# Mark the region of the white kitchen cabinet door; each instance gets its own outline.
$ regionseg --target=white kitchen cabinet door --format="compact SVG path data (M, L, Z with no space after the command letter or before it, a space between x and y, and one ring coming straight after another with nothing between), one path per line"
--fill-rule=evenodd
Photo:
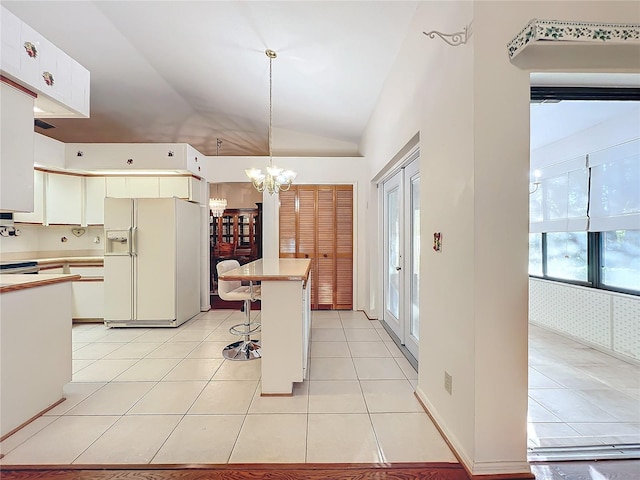
M42 55L40 49L40 45L43 39L42 36L26 24L21 21L20 40L20 44L22 47L20 53L20 69L18 79L35 90L40 84L41 80L41 70L40 66ZM3 14L6 12L3 9Z
M159 196L163 198L166 197L177 197L183 199L189 200L190 196L189 177L184 176L176 177L159 177Z
M6 10L2 10L2 15L0 15L0 34L1 38L0 61L0 68L4 74L16 78L19 76L20 68L20 58L21 50L24 51L20 43L20 36L21 22L19 18Z
M59 101L65 105L70 106L72 85L72 64L76 62L64 52L56 48L56 78L53 86Z
M76 175L72 175L52 173L46 173L46 196L45 201L46 207L45 214L46 224L57 224L81 225L82 221L82 213L84 201L82 191L82 185L83 177Z
M123 198L159 198L159 184L158 177L150 177L142 176L140 177L106 177L106 197Z
M0 97L2 101L0 109L0 172L0 210L19 212L32 212L34 205L34 178L33 173L34 151L33 97L3 82L0 82Z
M126 177L128 197L133 198L159 198L159 181L158 177L148 177L142 176L140 177Z
M90 113L90 104L89 100L90 96L90 75L89 71L77 62L73 61L71 65L71 88L69 101L65 102L73 109L84 116L89 117Z
M22 223L43 224L44 220L45 188L45 173L39 170L34 170L33 174L34 178L34 205L33 212L29 213L14 213L14 221Z
M36 105L44 111L38 115L44 118L67 117L76 117L87 118L89 114L89 72L56 46L5 8L0 6L1 16L1 32L0 69L4 75L27 89L37 93ZM73 90L79 94L74 95Z
M106 177L105 179L106 197L122 198L126 198L128 196L127 191L127 186L126 177Z
M189 177L189 181L190 193L189 200L196 203L203 204L202 199L202 189L207 185L205 180L193 177ZM208 203L208 191L207 196L205 203Z
M84 178L85 186L85 216L83 225L100 225L104 224L104 199L106 195L106 181L105 177L95 176L89 176Z
M39 72L37 80L36 89L57 101L62 102L62 96L60 91L61 79L58 73L57 65L59 49L45 38L40 38L38 58L40 58Z
M74 281L72 284L72 319L104 319L104 281Z

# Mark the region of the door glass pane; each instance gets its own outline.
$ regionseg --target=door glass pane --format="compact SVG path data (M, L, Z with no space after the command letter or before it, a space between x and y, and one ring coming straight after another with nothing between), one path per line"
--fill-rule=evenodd
M410 334L417 339L419 339L419 295L420 289L419 285L420 269L420 182L419 177L412 179L411 184L411 252L412 256L411 267L411 315Z
M399 189L395 189L387 194L387 217L388 227L387 231L388 259L388 276L387 303L389 312L397 318L399 317L399 277L400 271L396 270L396 267L400 266L400 247L399 224Z

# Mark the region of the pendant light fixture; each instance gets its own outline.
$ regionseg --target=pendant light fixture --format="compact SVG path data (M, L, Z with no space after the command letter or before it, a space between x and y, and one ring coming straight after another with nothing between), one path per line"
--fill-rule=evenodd
M265 53L269 59L269 122L268 137L269 159L269 165L266 169L266 174L261 169L253 168L244 170L246 174L252 182L253 186L260 192L266 191L271 195L280 191L288 191L291 185L296 176L295 172L277 167L273 165L272 152L272 83L272 60L278 56L275 51L267 49Z
M222 217L227 205L227 200L223 198L210 198L209 203L210 209L213 217ZM218 137L216 145L216 156L219 156L219 151L222 141ZM216 193L218 193L218 187L216 184Z

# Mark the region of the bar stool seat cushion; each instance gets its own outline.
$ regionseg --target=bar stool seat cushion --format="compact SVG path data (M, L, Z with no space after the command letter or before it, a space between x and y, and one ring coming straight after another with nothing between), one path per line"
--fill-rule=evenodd
M252 295L250 286L241 286L230 291L224 293L220 292L220 296L223 300L227 301L248 300L246 299L260 300L261 290L259 286L254 286L253 289L253 295Z

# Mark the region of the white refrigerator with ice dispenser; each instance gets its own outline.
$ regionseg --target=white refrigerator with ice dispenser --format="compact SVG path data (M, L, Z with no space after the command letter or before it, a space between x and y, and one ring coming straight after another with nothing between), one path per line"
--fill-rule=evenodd
M110 327L176 327L198 314L200 310L199 258L200 207L196 204L175 198L116 198L106 197L104 221L105 229L104 286L105 324Z

